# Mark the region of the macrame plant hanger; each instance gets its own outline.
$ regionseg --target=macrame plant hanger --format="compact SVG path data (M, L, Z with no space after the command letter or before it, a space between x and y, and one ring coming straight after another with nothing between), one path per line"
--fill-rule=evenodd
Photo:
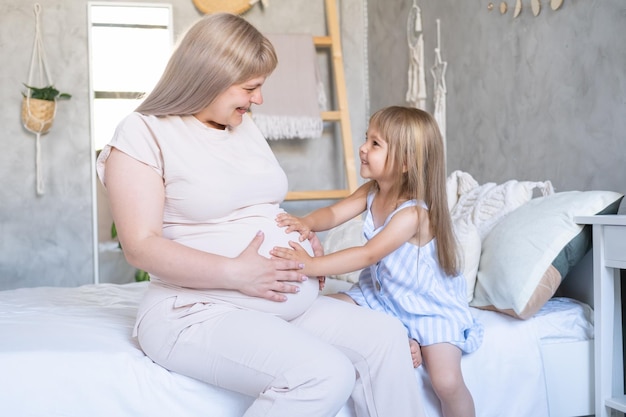
M56 97L53 101L31 98L31 89L27 87L27 92L23 98L21 115L23 124L26 129L36 135L36 191L38 196L44 195L44 182L42 170L41 139L41 135L46 134L51 127L56 111ZM34 86L35 78L35 72L39 72L37 82L43 86L52 86L53 84L47 65L40 25L41 6L37 3L34 6L34 11L36 23L35 29L35 36L27 86Z

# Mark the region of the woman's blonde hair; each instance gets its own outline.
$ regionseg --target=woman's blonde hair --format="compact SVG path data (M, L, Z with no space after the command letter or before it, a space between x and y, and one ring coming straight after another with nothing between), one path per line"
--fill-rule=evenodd
M160 79L153 90L136 110L141 113L160 116L169 115L190 115L201 111L213 102L218 95L233 85L261 76L269 76L278 63L275 51L270 41L248 22L239 16L227 13L218 13L203 17L190 27L174 51Z
M447 200L444 143L437 122L429 113L415 108L396 106L382 108L371 116L369 126L377 131L380 136L388 145L386 167L391 168L395 179L391 195L398 199L409 199L423 200L428 208L430 227L436 239L438 260L444 271L449 275L456 275L459 270L459 260L456 241L453 231Z

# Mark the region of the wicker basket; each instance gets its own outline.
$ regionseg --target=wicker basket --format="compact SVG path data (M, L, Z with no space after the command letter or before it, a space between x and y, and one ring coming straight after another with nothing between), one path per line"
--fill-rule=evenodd
M56 101L51 101L24 97L22 101L22 106L21 115L23 124L25 128L34 133L46 134L51 127L55 116L56 106Z

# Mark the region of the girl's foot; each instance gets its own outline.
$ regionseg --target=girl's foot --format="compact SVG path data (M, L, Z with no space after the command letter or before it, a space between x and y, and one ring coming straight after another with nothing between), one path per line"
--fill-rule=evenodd
M420 346L418 342L414 339L409 339L410 350L411 352L411 356L414 368L415 368L419 367L422 363L422 358Z

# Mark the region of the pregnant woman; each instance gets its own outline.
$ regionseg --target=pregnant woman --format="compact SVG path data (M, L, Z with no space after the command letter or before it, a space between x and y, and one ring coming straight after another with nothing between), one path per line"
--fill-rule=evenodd
M269 258L268 251L275 246L284 246L299 236L287 234L274 223L287 189L287 179L263 137L247 113L252 105L262 105L261 87L278 62L271 43L243 18L228 14L212 14L201 19L188 30L174 52L159 82L136 111L121 121L113 137L98 158L98 175L108 191L112 213L127 260L133 265L150 273L151 281L139 309L134 333L142 349L153 361L170 370L253 397L245 416L333 417L352 396L358 417L420 417L423 411L403 325L391 316L319 295L318 279L302 276L298 262ZM313 234L305 247L311 253L321 253L319 241Z

